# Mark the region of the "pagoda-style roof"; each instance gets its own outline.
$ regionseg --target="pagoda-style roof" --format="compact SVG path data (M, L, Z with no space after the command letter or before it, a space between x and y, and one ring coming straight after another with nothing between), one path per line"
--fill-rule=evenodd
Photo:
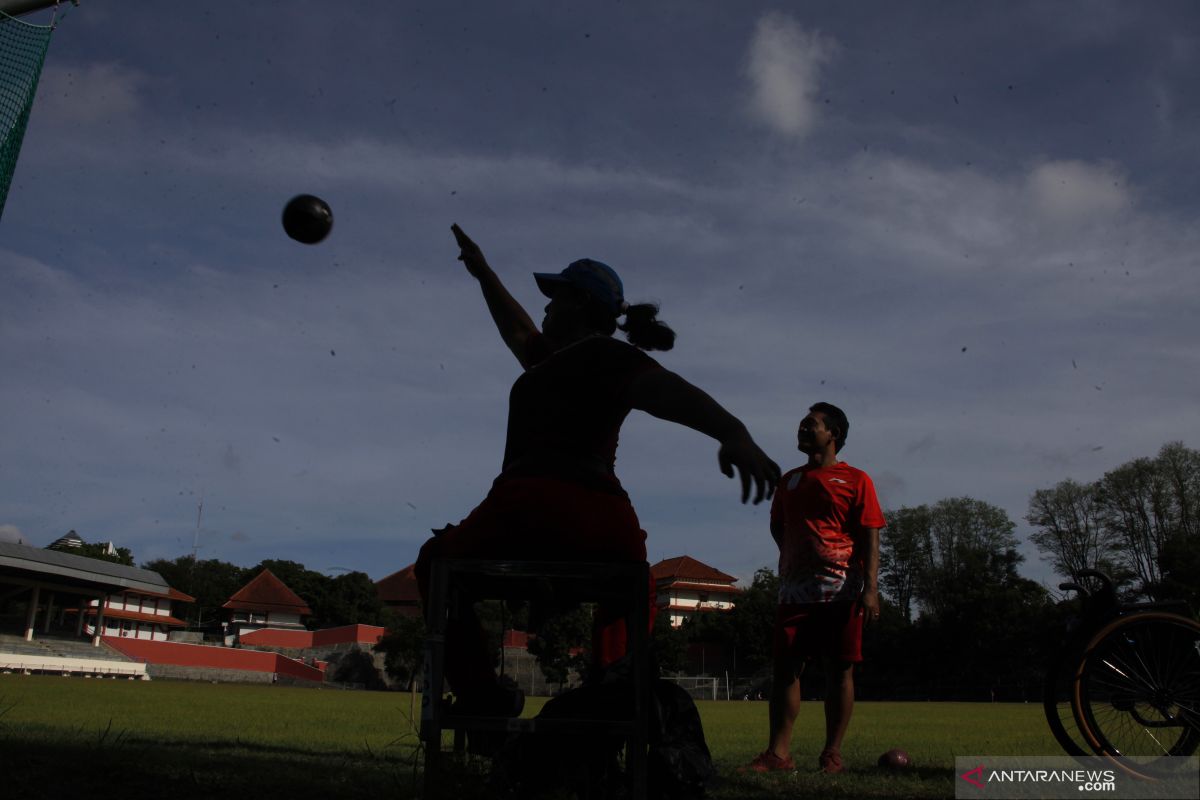
M686 555L663 560L652 566L650 572L656 584L660 584L681 581L692 583L733 585L738 579Z
M415 571L415 564L411 564L383 578L375 583L380 601L389 605L414 605L420 603L420 596Z
M77 549L81 548L84 543L83 539L79 536L75 530L70 530L67 534L63 535L46 547L49 549L60 550L64 548L70 548Z
M264 570L234 594L221 608L233 610L284 613L303 615L310 615L312 612L305 602L268 569Z

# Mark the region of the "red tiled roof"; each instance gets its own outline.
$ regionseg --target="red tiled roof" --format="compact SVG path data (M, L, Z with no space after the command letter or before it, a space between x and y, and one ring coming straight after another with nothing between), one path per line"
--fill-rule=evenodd
M183 602L195 603L195 598L177 590L172 587L168 587L168 591L164 593L142 590L126 590L120 593L125 595L132 594L166 598Z
M413 605L419 603L420 599L415 572L415 563L410 565L377 581L376 585L379 598L384 604Z
M502 639L502 647L507 648L515 648L524 649L528 647L530 640L534 637L527 632L510 629L503 632Z
M307 615L313 613L304 601L289 588L268 569L264 570L234 594L222 607L226 609L271 612L281 612Z
M104 611L104 619L124 619L159 624L174 627L186 627L187 623L173 616L136 612L120 609L112 609L106 607ZM95 607L85 608L85 613L90 617L97 616Z
M197 599L172 587L169 587L167 597L172 600L177 600L183 602L193 603Z
M731 584L737 581L736 577L727 574L694 559L689 556L680 556L661 561L651 567L651 574L656 582L682 579L687 580L717 583Z
M699 593L722 594L739 594L743 592L740 588L726 584L708 584L693 582L672 581L671 583L659 583L656 588L660 593L672 589Z

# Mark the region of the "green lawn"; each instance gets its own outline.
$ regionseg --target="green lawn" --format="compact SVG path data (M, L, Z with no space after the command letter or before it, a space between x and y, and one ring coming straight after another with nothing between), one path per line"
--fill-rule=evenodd
M6 798L61 797L85 792L89 797L127 800L205 798L232 792L321 799L348 794L407 798L415 795L418 753L408 694L156 681L146 682L0 674L0 765L6 777ZM954 755L1051 755L1059 753L1036 704L859 703L844 750L848 771L840 776L823 776L814 771L824 721L819 703L805 703L797 726L792 750L800 770L787 776L743 775L736 771L766 745L766 703L705 701L698 703L719 775L709 794L715 800L751 797L833 796L875 798L952 796ZM878 754L893 747L902 747L911 753L917 767L903 774L884 774L874 766ZM535 714L543 701L530 699L525 715Z

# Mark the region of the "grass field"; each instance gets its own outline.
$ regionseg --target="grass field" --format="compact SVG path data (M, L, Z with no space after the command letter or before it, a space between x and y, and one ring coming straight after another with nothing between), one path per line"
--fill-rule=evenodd
M0 675L0 769L5 777L5 798L56 798L84 792L91 798L184 800L249 793L292 798L328 798L348 795L409 798L416 796L418 750L408 694L156 681L150 682L11 675ZM819 703L804 704L792 748L800 770L785 776L742 775L736 771L765 746L766 703L705 701L698 703L719 775L708 795L715 800L808 796L869 798L952 797L954 755L1054 755L1060 752L1035 704L859 703L844 751L848 771L841 776L816 774L814 761L822 743L823 718ZM909 751L917 767L902 774L885 774L874 766L878 754L897 745ZM530 698L525 715L535 714L543 701Z

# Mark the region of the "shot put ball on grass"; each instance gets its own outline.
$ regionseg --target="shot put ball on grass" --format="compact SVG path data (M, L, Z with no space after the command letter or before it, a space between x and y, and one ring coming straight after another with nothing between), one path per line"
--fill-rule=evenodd
M308 194L301 194L291 199L284 208L282 221L285 231L289 237L301 243L310 245L320 243L329 233L333 224L333 215L330 206L321 198Z
M877 763L880 768L888 770L901 770L906 769L912 766L911 758L907 752L899 748L894 748L882 754L879 758Z

